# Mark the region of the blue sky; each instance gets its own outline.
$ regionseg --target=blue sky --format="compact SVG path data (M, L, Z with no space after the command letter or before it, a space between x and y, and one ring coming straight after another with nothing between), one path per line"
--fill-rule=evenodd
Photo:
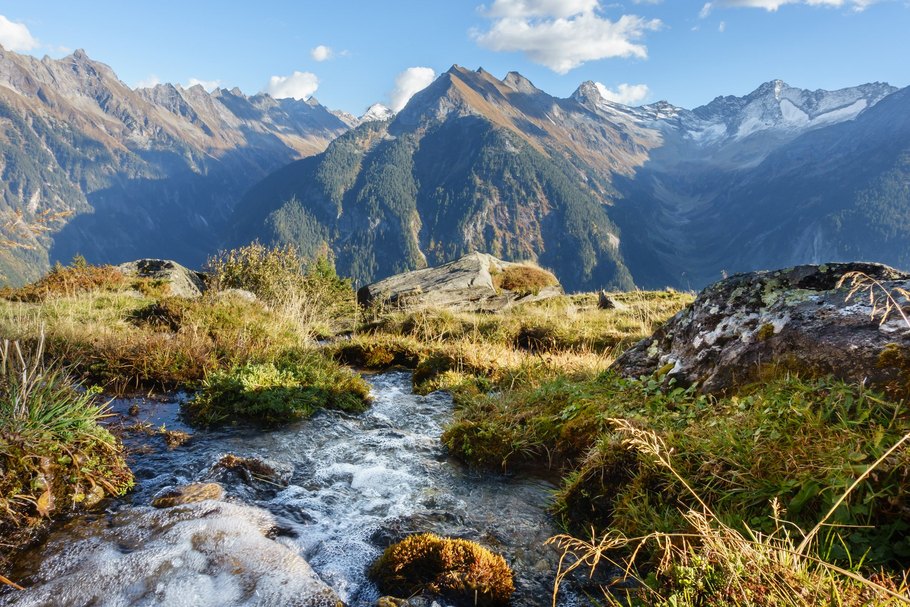
M910 83L910 4L907 0L716 0L712 2L679 0L486 0L393 0L383 3L356 0L243 2L196 0L146 2L47 0L0 0L0 41L6 48L38 55L62 56L83 47L91 57L108 64L131 86L162 80L187 85L198 80L251 93L267 90L277 95L305 96L312 93L326 106L359 114L372 102L400 103L432 76L456 63L471 68L481 67L501 77L511 70L519 71L547 92L564 98L584 80L593 80L616 92L616 99L634 104L665 100L690 109L723 94L744 95L766 81L779 77L795 87L832 89L872 81L887 81L899 87Z

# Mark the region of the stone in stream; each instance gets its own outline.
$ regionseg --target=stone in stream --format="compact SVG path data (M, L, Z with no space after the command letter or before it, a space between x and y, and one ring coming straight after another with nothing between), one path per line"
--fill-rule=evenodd
M492 312L506 309L516 304L543 300L562 294L562 289L553 275L532 265L502 261L491 255L480 253L473 253L459 259L437 267L421 269L396 275L363 287L357 293L358 302L363 306L378 304L395 308L410 309L429 307L441 307L456 311ZM538 286L507 288L511 283L502 278L513 275L519 278L524 272L545 283Z
M192 298L199 298L206 289L203 273L193 271L174 261L157 259L142 259L121 264L117 268L120 272L128 276L161 280L167 282L169 289L169 294L177 297Z
M674 377L680 385L698 384L704 393L720 393L778 372L796 372L805 376L833 375L844 380L867 383L896 397L905 397L910 389L910 337L907 324L895 308L884 323L882 313L888 292L902 308L910 303L904 295L910 288L910 274L879 264L857 262L799 266L784 270L739 274L711 285L701 292L692 304L624 354L611 367L627 378L659 374L666 380ZM848 300L852 278L865 278L872 289L872 303L868 291L860 291ZM846 274L847 281L837 287Z
M269 537L277 521L269 512L256 507L217 501L204 501L169 509L126 508L115 511L108 517L76 518L51 534L37 561L19 563L32 572L30 588L24 593L0 595L0 607L64 607L72 605L125 605L215 607L250 605L293 607L344 607L340 598L295 550Z
M224 495L224 491L221 485L214 483L194 483L182 487L166 489L160 493L152 500L151 505L156 508L168 508L208 500L221 500Z

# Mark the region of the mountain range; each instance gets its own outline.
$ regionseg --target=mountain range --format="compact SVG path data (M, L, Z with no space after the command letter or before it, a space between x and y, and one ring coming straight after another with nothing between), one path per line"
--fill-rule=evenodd
M53 223L48 231L26 231L30 244L0 253L0 269L13 278L27 278L52 261L80 252L91 261L115 262L142 256L170 257L195 266L218 248L256 240L295 244L305 255L330 246L339 271L361 284L405 270L441 263L477 249L510 260L532 259L555 271L567 289L658 287L698 288L726 273L801 263L863 259L910 267L907 237L910 233L910 90L875 83L834 91L806 91L772 80L744 97L726 96L691 111L663 102L633 108L608 101L599 85L586 81L568 99L554 98L514 71L499 79L486 71L453 66L396 113L377 103L358 119L309 101L276 100L266 95L165 85L132 91L110 69L78 52L61 60L39 60L4 51L0 53L0 157L4 163L0 211L8 214L6 239L16 221Z

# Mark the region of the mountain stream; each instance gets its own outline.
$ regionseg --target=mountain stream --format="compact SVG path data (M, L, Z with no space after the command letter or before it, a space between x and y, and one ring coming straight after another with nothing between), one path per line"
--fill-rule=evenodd
M56 527L47 539L16 563L12 578L29 588L0 595L0 606L253 606L312 605L304 601L301 586L317 575L350 607L372 606L380 595L365 571L388 544L416 531L474 539L504 555L515 572L517 589L512 606L551 605L552 582L559 554L542 543L557 531L545 510L553 486L544 481L474 473L448 457L438 438L454 407L447 393L413 395L409 373L391 372L370 377L375 403L359 416L324 410L308 420L274 430L234 428L195 432L187 444L168 450L162 438L127 432L124 440L132 452L130 463L136 475L136 489L125 498L111 501L103 512L80 515ZM179 421L179 396L167 401L127 399L112 402L113 413L126 425L140 420L153 426L193 432ZM225 499L163 509L150 507L153 497L166 488L214 480L224 485ZM217 466L226 454L262 461L275 472L271 480L258 479ZM559 605L579 605L578 597L562 595ZM137 404L139 414L131 418L126 411Z

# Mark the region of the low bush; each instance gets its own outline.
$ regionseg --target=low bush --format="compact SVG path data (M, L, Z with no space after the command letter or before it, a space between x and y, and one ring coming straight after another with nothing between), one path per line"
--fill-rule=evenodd
M383 592L400 597L410 597L426 592L441 596L459 606L488 606L507 605L514 590L512 573L505 560L477 543L465 540L444 538L431 534L412 535L389 547L370 569L370 575Z
M304 259L292 245L272 248L256 242L239 248L222 252L208 260L207 267L212 274L211 286L214 290L235 288L251 291L272 308L298 324L309 336L328 337L353 328L358 312L355 294L349 280L338 277L328 251L313 259Z
M83 258L77 256L69 266L56 265L43 277L37 281L19 288L5 288L0 291L0 297L13 301L40 302L52 297L71 296L82 293L104 291L112 292L121 290L129 285L127 278L115 268L107 265L97 266L87 264Z
M545 287L556 286L560 283L553 274L536 266L525 264L507 266L505 270L492 274L493 284L497 290L502 289L514 292L522 295L537 294Z

